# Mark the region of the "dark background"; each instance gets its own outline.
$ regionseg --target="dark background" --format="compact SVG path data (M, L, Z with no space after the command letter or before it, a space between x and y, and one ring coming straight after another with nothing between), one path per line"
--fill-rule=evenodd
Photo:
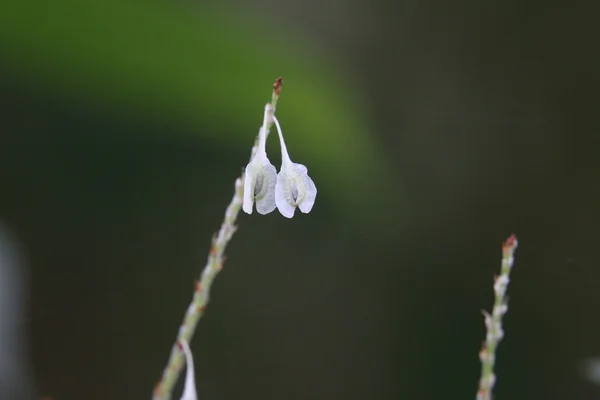
M320 192L313 211L287 220L276 212L266 216L240 214L225 266L213 285L211 301L192 344L200 399L466 399L475 397L480 369L478 353L485 334L481 309L492 309L492 278L500 269L501 244L513 231L519 239L503 342L497 355L497 399L594 399L600 392L582 366L600 354L600 258L598 254L600 210L598 115L600 33L593 6L583 2L532 1L472 2L415 1L227 1L215 6L190 2L141 2L133 0L26 2L6 0L0 9L0 221L19 261L6 261L21 277L9 285L22 301L18 319L2 322L22 340L24 348L1 372L2 399L26 398L27 378L37 394L59 399L148 399L162 371L209 246L233 192L233 182L245 164L275 77L285 77L278 113L293 161L305 163ZM268 156L279 167L279 147L271 137Z

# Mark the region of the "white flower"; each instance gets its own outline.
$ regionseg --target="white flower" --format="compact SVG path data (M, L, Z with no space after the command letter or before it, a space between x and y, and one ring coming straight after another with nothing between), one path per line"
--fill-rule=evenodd
M255 201L258 214L267 214L271 212L276 208L275 197L275 189L277 178L276 168L271 164L266 154L266 145L267 125L269 114L273 111L269 104L265 108L263 124L259 131L257 147L256 151L252 159L245 169L245 178L243 198L243 209L246 213L251 214L253 210L253 205Z
M297 206L303 214L310 212L315 202L317 191L316 187L312 179L308 176L306 167L301 164L292 162L289 156L284 140L280 125L274 114L271 118L276 125L279 137L282 156L282 164L281 169L277 177L277 181L275 189L275 200L277 208L284 217L293 218Z
M182 396L179 400L197 400L197 395L196 390L193 357L187 341L181 340L179 343L184 354L187 366L186 369L186 375L184 389Z

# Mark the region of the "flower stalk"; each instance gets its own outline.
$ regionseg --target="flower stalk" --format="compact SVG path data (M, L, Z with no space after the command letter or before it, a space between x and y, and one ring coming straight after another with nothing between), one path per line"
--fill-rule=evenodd
M496 277L494 285L495 299L491 315L483 310L487 330L486 339L479 354L482 365L481 375L476 400L491 400L493 388L496 380L494 369L497 346L502 339L504 335L502 324L502 319L508 308L506 295L506 291L510 280L510 275L514 262L514 254L518 245L515 235L513 233L504 243L502 249L502 258L500 275Z
M234 189L234 194L230 203L226 208L224 220L217 234L213 237L206 264L195 284L193 296L185 314L183 321L179 329L175 343L172 347L169 359L160 380L156 385L153 392L153 400L170 400L172 391L182 371L185 359L180 344L185 343L190 343L198 323L209 301L209 293L214 279L222 267L225 260L224 252L236 229L235 222L242 206L243 200L245 173L243 171L241 176L236 179ZM281 91L283 82L281 77L274 82L270 105L274 113ZM252 148L250 160L254 158L259 148L259 137L257 137ZM267 136L272 125L272 118L267 118L265 136Z

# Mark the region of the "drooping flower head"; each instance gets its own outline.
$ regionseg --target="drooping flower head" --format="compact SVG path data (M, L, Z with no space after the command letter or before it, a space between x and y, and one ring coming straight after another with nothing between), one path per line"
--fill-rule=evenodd
M265 110L263 124L259 131L256 151L249 164L246 166L243 199L243 209L246 213L251 214L253 210L253 206L256 201L256 211L260 214L267 214L271 212L276 208L275 195L275 189L277 178L276 168L271 163L267 157L266 149L267 124L273 111L271 105L267 103Z
M183 352L186 362L186 375L183 394L180 400L197 400L197 395L195 381L195 377L193 357L187 341L181 340L179 344Z
M306 166L301 164L292 162L289 156L280 125L276 117L272 115L272 119L277 129L279 137L282 156L282 165L278 175L275 190L275 200L277 208L284 217L293 218L297 206L303 214L310 212L315 202L317 191L316 187L312 179L308 176Z

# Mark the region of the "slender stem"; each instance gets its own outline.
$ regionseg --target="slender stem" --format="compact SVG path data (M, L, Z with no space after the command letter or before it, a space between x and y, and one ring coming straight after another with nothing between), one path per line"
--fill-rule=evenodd
M224 252L236 229L235 222L242 206L244 173L235 180L235 188L233 197L225 212L224 220L216 236L213 236L212 242L207 261L198 281L196 282L192 299L188 307L176 338L175 343L172 347L169 359L160 380L155 387L153 393L153 400L171 400L171 393L183 369L184 358L178 343L185 341L190 343L198 323L209 301L209 293L214 279L222 267L225 259ZM270 104L274 113L282 86L282 79L278 78L273 85L273 92ZM258 149L258 136L251 151L251 160ZM270 118L265 130L267 136L272 124Z
M272 118L277 130L280 142L280 146L282 154L282 165L291 164L291 160L289 156L280 125L276 117L273 114Z
M485 323L487 330L486 340L480 352L480 358L482 365L481 376L476 400L491 400L492 393L496 378L494 372L495 359L497 346L504 336L504 332L502 326L502 317L507 312L508 308L506 297L506 290L510 280L510 274L514 261L514 253L518 245L516 237L512 235L504 242L502 250L503 253L500 276L496 277L494 285L495 299L491 315L484 311Z

